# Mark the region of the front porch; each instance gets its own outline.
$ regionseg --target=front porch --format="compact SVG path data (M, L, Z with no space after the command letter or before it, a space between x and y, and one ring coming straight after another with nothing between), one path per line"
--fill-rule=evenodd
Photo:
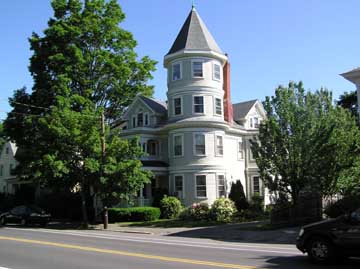
M167 193L169 189L169 183L168 174L164 172L165 173L160 173L156 172L158 173L154 173L154 177L151 179L151 183L145 185L141 191L139 193L138 197L134 199L134 206L152 206L154 201L158 198L157 195L160 195L164 193Z

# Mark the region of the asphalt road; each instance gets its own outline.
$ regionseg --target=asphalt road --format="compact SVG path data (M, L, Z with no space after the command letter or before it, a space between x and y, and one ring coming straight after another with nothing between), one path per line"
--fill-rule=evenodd
M330 266L320 266L310 264L305 256L300 253L293 245L236 243L225 242L205 239L198 239L138 234L132 234L104 231L55 230L34 228L1 227L0 232L0 269L54 269L67 268L72 269L83 268L106 269L110 268L133 269L204 268L229 268L246 269L267 268L292 269L305 268L309 269L316 268L360 268L360 260L351 259L342 264Z

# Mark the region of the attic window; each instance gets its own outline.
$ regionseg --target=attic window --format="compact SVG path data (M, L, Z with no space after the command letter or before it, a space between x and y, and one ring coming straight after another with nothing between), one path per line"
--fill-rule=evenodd
M143 117L143 113L138 113L137 118L137 126L142 127L144 122Z
M204 62L198 61L191 63L193 64L192 68L193 66L193 77L203 77L203 63Z
M6 151L5 149L6 154L9 154L9 147L6 147Z

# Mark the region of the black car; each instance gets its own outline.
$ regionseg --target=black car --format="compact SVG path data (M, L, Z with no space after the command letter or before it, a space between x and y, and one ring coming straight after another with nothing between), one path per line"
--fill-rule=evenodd
M36 206L29 206L21 205L23 206L18 206L14 208L7 212L1 214L0 217L0 225L5 225L8 223L19 224L23 225L32 224L39 224L42 226L46 226L47 224L50 220L50 214L48 214L43 210Z
M297 248L304 253L307 253L309 257L312 261L323 263L342 257L360 257L360 208L351 213L339 217L335 219L326 220L307 225L301 228L297 241Z

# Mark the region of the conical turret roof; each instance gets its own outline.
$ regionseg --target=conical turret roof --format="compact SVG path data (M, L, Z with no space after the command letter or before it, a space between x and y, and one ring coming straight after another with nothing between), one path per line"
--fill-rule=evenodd
M185 50L204 51L211 51L223 54L223 53L219 47L211 34L208 30L206 26L198 14L195 8L192 9L180 31L175 41L172 46L167 55L175 53L179 51Z

